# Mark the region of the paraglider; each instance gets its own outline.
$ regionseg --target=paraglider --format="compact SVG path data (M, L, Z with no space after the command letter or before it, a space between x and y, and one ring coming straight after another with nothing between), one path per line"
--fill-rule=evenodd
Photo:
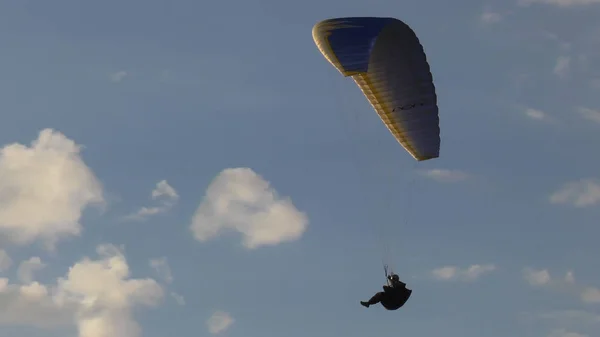
M412 293L412 290L407 288L405 283L399 280L399 276L393 273L388 276L388 285L383 285L383 292L379 292L377 293L367 301L361 301L360 303L367 308L371 305L379 303L388 310L396 310L402 307L410 297Z
M316 24L312 32L314 41L325 58L345 77L352 77L391 133L410 155L418 161L423 161L439 157L440 147L440 133L437 98L432 76L423 48L413 30L402 21L392 18L362 17L350 17L325 20Z
M314 26L312 32L315 43L322 54L344 77L351 77L356 83L389 131L401 146L418 162L438 158L440 154L440 130L437 97L432 74L423 47L413 30L406 23L394 18L364 17L347 17L324 20ZM389 310L395 310L403 306L413 292L393 273L389 274L384 262L386 277L391 284L368 301L360 302L365 307L379 303Z

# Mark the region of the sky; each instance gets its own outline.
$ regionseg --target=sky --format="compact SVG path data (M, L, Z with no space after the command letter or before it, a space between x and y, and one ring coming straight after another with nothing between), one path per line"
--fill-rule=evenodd
M333 0L229 2L180 0L32 1L0 1L0 337L163 337L170 336L281 337L331 336L492 337L600 337L600 152L600 0L449 1ZM442 147L439 159L416 163L390 135L356 85L333 68L318 51L311 36L312 26L323 19L348 16L393 16L413 27L427 52L439 98ZM408 303L398 311L360 305L384 285L382 263L389 263L414 292Z

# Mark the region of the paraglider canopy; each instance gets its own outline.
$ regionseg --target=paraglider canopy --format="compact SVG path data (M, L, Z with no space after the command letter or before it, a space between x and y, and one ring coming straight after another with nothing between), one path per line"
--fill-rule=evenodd
M326 59L344 76L353 78L390 132L411 156L418 161L422 161L440 157L440 133L437 98L432 76L423 48L413 30L402 21L392 18L364 17L332 18L318 23L313 28L313 38L317 46Z

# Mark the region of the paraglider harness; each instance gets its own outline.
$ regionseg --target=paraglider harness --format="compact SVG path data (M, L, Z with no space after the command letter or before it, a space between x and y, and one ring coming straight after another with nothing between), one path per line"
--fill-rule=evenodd
M397 276L395 277L398 278L397 274L394 273L393 270L390 270L387 265L384 265L384 270L386 278L386 286L384 286L384 290L387 286L388 289L393 290L400 290L398 287L399 284L404 286L405 287L407 287L405 283L397 279L397 282L393 282L392 280L393 276Z
M394 273L393 271L389 272L388 265L384 264L384 271L387 285L391 287L392 285L390 277L395 274Z

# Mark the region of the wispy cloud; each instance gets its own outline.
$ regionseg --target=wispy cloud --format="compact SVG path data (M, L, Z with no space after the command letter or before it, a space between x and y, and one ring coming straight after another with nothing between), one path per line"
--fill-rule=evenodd
M431 273L433 277L439 280L449 281L452 280L473 281L478 279L484 275L492 272L496 270L496 266L492 264L487 264L483 265L475 264L477 265L472 265L466 268L462 268L455 266L445 266L440 268L434 269Z
M420 171L420 174L426 177L439 182L449 183L463 181L469 178L470 175L463 171L458 170L440 169L432 169L428 170Z
M540 121L549 119L549 117L544 111L537 109L531 108L527 108L524 110L524 114L531 119Z
M582 310L562 310L560 311L553 311L542 313L537 315L538 318L551 321L556 322L564 326L571 325L576 326L586 324L584 325L595 324L600 324L600 314L588 311Z
M589 335L579 333L566 330L567 329L556 329L551 332L548 336L549 337L589 337Z
M578 109L578 111L582 116L584 119L600 124L600 112L599 110L595 110L583 107L582 107Z
M212 315L207 321L208 331L212 334L218 334L226 330L234 323L234 319L229 313L222 311L215 311Z
M160 203L158 206L148 207L146 206L142 207L137 211L125 217L126 220L142 220L146 219L151 216L167 212L175 205L179 198L179 196L174 188L170 186L166 180L162 180L156 184L155 188L151 194L152 199L156 200Z
M581 298L583 302L588 303L600 303L600 289L599 289L595 287L587 287L582 291L581 296Z
M571 43L563 39L556 34L549 31L543 30L542 33L543 38L556 42L558 49L564 52L571 51L572 47Z
M120 71L112 73L110 76L109 75L111 81L117 83L123 81L128 75L129 74L125 71Z
M561 7L583 6L585 5L600 4L600 0L519 0L518 3L523 6L529 6L533 4L538 4L551 5Z
M571 61L570 57L566 56L559 56L557 60L555 65L553 71L555 75L561 78L565 78L569 73L571 65Z
M193 217L190 229L197 240L203 242L211 239L226 231L236 231L243 235L243 244L248 250L268 245L274 245L299 239L304 233L308 224L308 217L296 208L289 198L281 198L268 182L249 168L232 168L223 170L213 181L208 188L205 197L201 202Z
M160 197L165 197L170 200L175 200L179 198L179 196L173 187L172 187L168 184L166 180L161 180L163 181L158 182L155 189L153 190L151 195L153 199L162 198Z
M527 267L523 269L523 276L526 281L532 286L558 286L565 285L570 286L575 285L576 280L572 271L566 271L564 278L560 279L552 278L549 271L546 269L536 269Z
M183 296L175 292L171 292L171 296L173 297L177 304L181 306L185 305L185 300Z
M150 265L163 280L167 283L171 283L173 282L173 278L171 270L166 257L160 257L162 258L151 259L149 263Z
M499 12L493 11L491 9L487 8L481 13L480 17L480 21L487 24L493 24L502 21L503 17Z
M39 257L32 257L27 260L22 262L19 266L17 272L18 277L21 282L28 284L34 281L34 276L35 272L39 271L45 268L46 264L42 262Z
M564 278L560 279L556 279L552 277L547 269L538 269L538 270L527 267L523 271L524 278L531 286L551 288L577 294L582 302L587 303L600 303L600 289L593 287L582 285L577 283L572 271L567 272Z
M0 250L0 272L6 271L7 270L12 266L13 262L12 260L5 250L1 249Z
M541 286L549 284L551 281L551 277L547 269L540 270L536 270L531 268L525 268L523 272L524 277L527 282L533 286Z
M566 204L581 208L592 206L600 204L600 181L592 178L588 178L586 179L582 179L578 181L569 182L565 183L562 187L550 195L549 200L552 204Z
M560 124L560 120L547 111L531 107L521 107L517 108L525 117L533 121L541 123L546 123L543 125L556 125Z
M524 317L535 320L536 327L542 322L561 328L556 328L550 331L546 336L553 337L572 337L587 336L575 331L582 330L587 331L591 331L595 330L600 322L600 315L591 311L581 310L557 310L538 313L525 313Z

